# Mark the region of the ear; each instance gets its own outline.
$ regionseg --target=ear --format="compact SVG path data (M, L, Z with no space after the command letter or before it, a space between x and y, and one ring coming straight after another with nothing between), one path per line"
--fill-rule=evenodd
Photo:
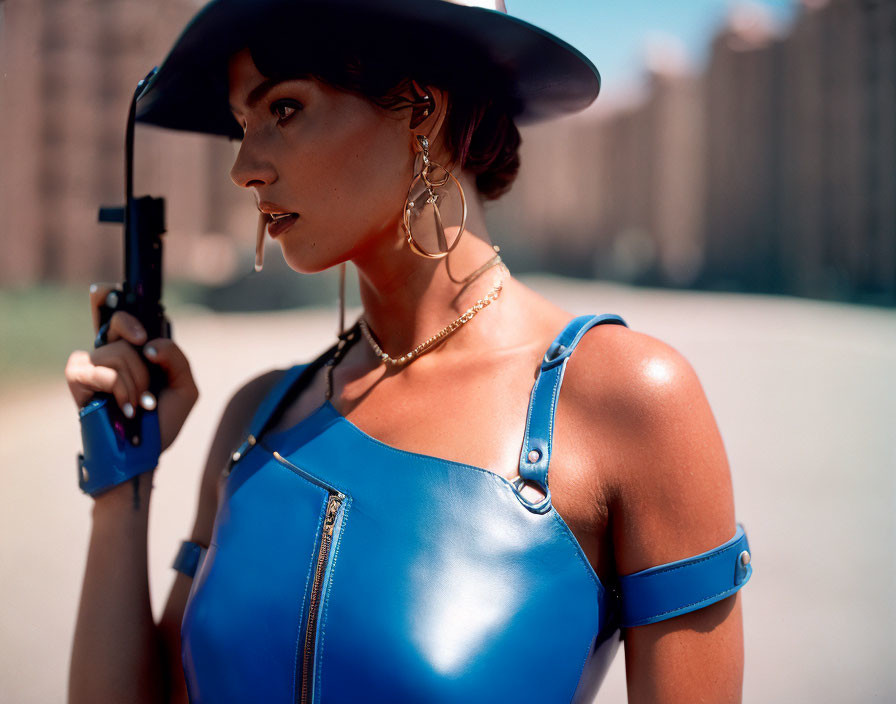
M432 96L432 90L421 85L415 81L411 81L407 93L406 97L412 110L410 118L409 127L413 129L417 128L431 116L435 111L435 102Z
M443 125L447 111L447 94L441 89L429 86L423 86L412 80L406 96L411 104L412 108L408 126L410 131L409 136L412 144L416 144L416 135L425 135L432 146L439 142L438 138Z

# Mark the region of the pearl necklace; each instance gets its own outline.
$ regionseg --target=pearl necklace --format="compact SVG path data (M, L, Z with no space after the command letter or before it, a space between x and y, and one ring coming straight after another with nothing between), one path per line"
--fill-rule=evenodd
M359 318L358 323L363 334L376 356L380 358L383 362L394 367L403 366L432 348L435 344L446 338L472 319L479 312L500 296L504 281L503 276L499 276L492 288L481 298L469 308L462 315L407 353L397 358L393 358L382 350L374 338L366 321L363 317ZM500 265L502 270L504 265Z

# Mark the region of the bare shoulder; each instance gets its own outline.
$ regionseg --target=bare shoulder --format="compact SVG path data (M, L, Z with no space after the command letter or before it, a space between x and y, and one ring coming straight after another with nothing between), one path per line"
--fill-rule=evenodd
M675 348L651 336L617 325L602 325L586 334L570 359L563 389L582 425L590 423L600 447L593 450L606 459L612 498L610 515L618 573L626 574L703 552L729 540L735 529L730 472L721 436L701 384L691 364Z
M564 394L583 410L590 412L597 408L612 411L618 422L620 431L641 434L652 424L663 424L673 419L678 408L706 398L691 364L675 349L659 339L621 325L603 324L589 331L581 340L570 360L564 379Z
M207 545L210 539L217 506L217 495L218 481L234 449L247 433L252 418L257 407L286 372L286 370L277 369L267 371L252 378L238 387L226 404L209 450L201 484L193 540Z
M692 366L678 351L661 340L621 325L606 324L597 326L586 333L571 357L563 383L565 391L568 384L575 398L588 405L610 403L616 411L626 411L627 421L645 423L667 410L670 403L683 402L696 396L703 397L703 390Z

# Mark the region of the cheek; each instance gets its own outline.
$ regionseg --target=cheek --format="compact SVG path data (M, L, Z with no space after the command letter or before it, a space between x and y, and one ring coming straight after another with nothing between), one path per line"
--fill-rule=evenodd
M413 173L413 158L400 125L358 122L344 132L333 150L325 150L335 156L335 163L325 164L323 184L329 187L329 198L341 209L343 217L373 227L382 227L400 218L404 201Z

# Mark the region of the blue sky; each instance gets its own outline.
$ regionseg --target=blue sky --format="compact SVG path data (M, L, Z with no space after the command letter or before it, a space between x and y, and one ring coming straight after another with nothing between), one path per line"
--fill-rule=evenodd
M509 13L547 29L582 51L595 63L602 75L604 91L611 92L638 80L642 74L645 41L652 35L670 35L680 40L690 58L698 65L704 60L710 39L729 13L734 0L505 0ZM754 0L754 4L766 6L773 16L786 23L795 12L796 0Z

